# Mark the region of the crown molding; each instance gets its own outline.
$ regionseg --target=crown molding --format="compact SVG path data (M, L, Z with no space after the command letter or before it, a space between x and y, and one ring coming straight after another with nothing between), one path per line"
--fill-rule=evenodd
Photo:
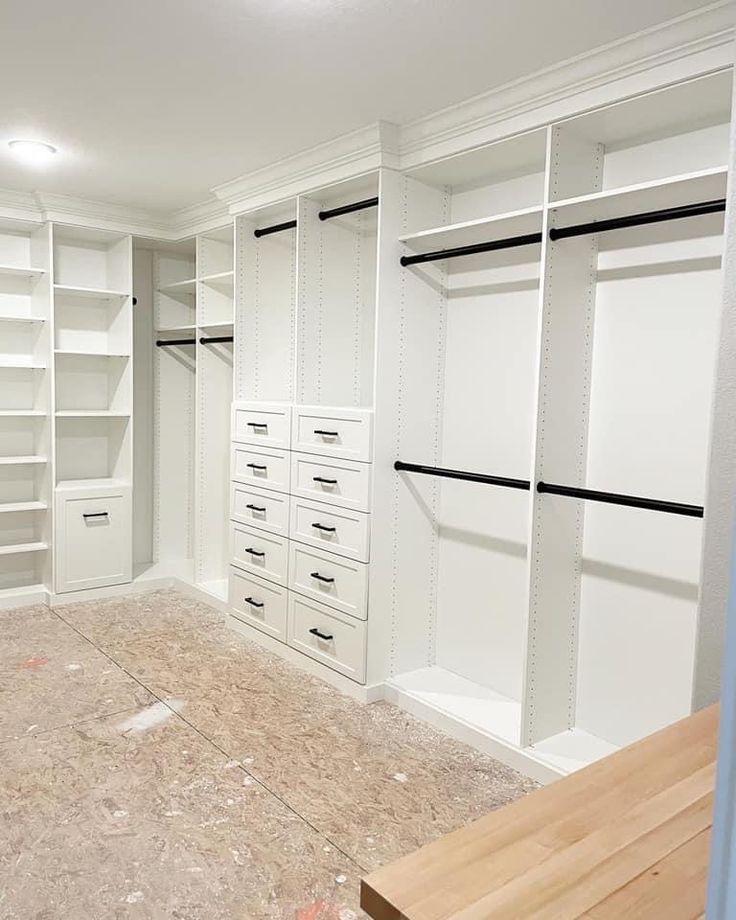
M733 0L720 0L706 7L603 46L402 126L400 137L401 168L407 168L509 135L518 133L638 94L733 65L735 16Z
M231 214L238 214L325 186L356 177L382 167L399 167L399 127L387 122L379 122L305 150L213 188L212 193L227 205Z
M232 222L232 218L226 205L217 199L212 199L180 209L169 215L169 228L170 238L174 240L180 240L223 227Z
M35 192L34 197L41 215L41 220L84 227L117 231L141 236L166 237L170 231L170 221L166 212L150 212L113 203L90 200L64 195Z

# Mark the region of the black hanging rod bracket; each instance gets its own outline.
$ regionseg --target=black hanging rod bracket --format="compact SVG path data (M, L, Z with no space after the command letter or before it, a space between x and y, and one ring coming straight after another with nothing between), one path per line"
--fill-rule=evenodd
M553 241L590 234L595 234L608 231L663 222L704 215L725 211L726 203L725 198L707 201L596 221L589 222L563 227L550 228L549 237Z
M539 481L537 485L537 492L623 506L693 517L702 518L704 514L703 506L680 503L640 497L617 493L557 485Z
M182 339L156 340L155 344L158 347L176 346L185 345L196 345L196 338L188 338L186 339Z
M297 222L295 219L270 226L254 229L254 236L257 238L297 228Z
M542 242L543 236L541 232L537 232L518 236L495 240L487 241L469 245L441 250L402 256L399 263L405 267L412 265L472 255L487 252L509 249L538 244Z
M529 491L531 487L530 481L466 471L402 462L397 460L394 464L394 470L438 476L445 478L483 483L519 490Z
M373 197L363 200L318 212L318 217L321 222L339 216L378 206L379 202L379 197Z
M227 343L231 343L234 341L234 337L232 335L228 336L222 336L200 337L199 342L204 345L204 344Z

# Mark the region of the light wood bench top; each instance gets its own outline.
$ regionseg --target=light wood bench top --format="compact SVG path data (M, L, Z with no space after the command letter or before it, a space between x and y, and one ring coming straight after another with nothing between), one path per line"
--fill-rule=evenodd
M582 770L541 789L468 825L373 873L362 881L361 905L374 920L569 920L582 917L598 920L694 920L704 913L717 743L718 707L713 706Z

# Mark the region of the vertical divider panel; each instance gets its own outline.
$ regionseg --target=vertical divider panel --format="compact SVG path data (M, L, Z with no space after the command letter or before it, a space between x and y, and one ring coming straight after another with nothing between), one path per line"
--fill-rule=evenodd
M448 194L386 169L381 172L380 191L375 387L374 482L370 585L369 682L434 664L440 481L433 477L418 477L393 471L394 460L438 465L440 458L446 307L446 274L443 262L404 268L398 262L406 248L397 239L407 228L411 209L418 209L436 224L447 223ZM374 637L384 637L376 648Z
M31 234L30 246L31 264L45 270L45 274L36 282L31 299L31 315L45 317L40 342L36 344L38 360L47 365L43 377L43 399L47 413L42 425L40 441L36 443L34 452L45 456L48 462L34 469L34 475L39 477L37 498L47 504L43 519L40 537L49 547L53 547L54 522L55 444L55 375L53 287L53 261L52 224L46 223ZM43 584L48 591L52 591L54 583L54 552L50 549L44 556L41 572Z
M602 147L567 136L563 129L554 126L549 130L542 255L541 310L536 428L534 444L529 562L529 613L522 713L522 746L528 746L568 729L574 724L577 669L577 643L584 508L584 502L537 493L536 484L542 480L574 486L585 486L597 255L597 237L589 236L552 242L548 234L556 219L552 203L570 193L599 191L602 177Z
M300 195L297 205L297 314L296 322L297 332L295 355L295 390L297 403L318 405L322 403L322 350L324 293L321 287L323 251L323 239L318 215L320 208L319 203Z

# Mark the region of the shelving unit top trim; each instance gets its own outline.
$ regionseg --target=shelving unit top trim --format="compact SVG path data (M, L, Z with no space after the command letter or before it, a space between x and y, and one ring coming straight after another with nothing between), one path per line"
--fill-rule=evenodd
M66 243L77 243L107 246L120 242L128 238L132 238L132 234L128 232L93 228L54 222L52 226L55 241L62 241Z

